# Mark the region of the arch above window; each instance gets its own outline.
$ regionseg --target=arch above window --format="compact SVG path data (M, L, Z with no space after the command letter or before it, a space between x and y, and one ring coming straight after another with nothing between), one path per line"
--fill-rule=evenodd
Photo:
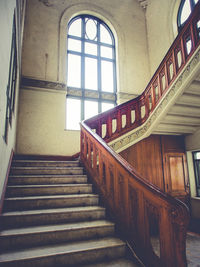
M79 121L95 115L115 105L116 103L116 67L115 44L114 37L110 29L103 21L96 17L89 15L79 15L71 20L68 25L67 44L67 109L66 124L67 128L74 128L69 126L70 116L71 112L69 108L72 102L77 104L77 110L80 110Z

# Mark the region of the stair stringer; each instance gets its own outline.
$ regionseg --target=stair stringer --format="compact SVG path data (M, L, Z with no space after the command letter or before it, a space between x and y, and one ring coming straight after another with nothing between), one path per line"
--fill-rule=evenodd
M162 121L165 116L175 103L176 101L190 85L200 71L200 47L198 47L188 62L184 67L178 76L171 85L168 90L163 96L162 98L148 118L142 125L119 137L109 143L109 145L114 151L118 153L133 145L143 139L149 136L155 130L157 125Z

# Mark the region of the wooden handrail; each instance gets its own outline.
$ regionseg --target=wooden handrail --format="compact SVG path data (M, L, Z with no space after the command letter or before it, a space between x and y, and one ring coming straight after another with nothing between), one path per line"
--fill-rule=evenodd
M142 94L136 98L117 106L110 110L102 113L85 121L85 123L107 142L109 142L134 129L143 124L154 110L160 101L169 89L172 84L193 54L200 43L200 36L197 24L200 20L200 3L198 3L195 8L188 21L184 26L169 49L166 55L160 64L158 68Z
M80 157L89 175L103 199L108 209L115 219L119 230L138 256L146 266L157 266L168 267L187 266L186 253L186 233L189 220L189 213L185 204L178 200L163 192L157 187L139 175L129 163L113 150L106 143L133 129L144 123L176 78L198 46L200 42L200 35L196 25L200 20L200 3L198 3L191 16L179 35L178 35L144 92L138 97L81 123L81 150ZM191 41L191 49L188 48ZM160 238L155 239L155 235Z

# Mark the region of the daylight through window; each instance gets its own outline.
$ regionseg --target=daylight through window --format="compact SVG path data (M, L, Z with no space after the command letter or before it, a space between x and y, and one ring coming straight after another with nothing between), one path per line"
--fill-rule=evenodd
M69 22L67 40L67 84L66 115L66 128L74 130L79 129L79 123L81 120L89 118L101 112L108 110L116 105L116 68L115 45L114 37L108 26L101 20L93 16L86 15L82 15L74 18Z

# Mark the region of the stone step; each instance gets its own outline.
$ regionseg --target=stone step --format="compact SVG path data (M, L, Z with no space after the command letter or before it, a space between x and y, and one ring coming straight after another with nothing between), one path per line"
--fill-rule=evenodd
M30 196L49 195L70 194L77 194L92 193L92 185L90 184L51 184L47 185L17 185L7 186L6 195L6 197Z
M1 229L6 229L19 227L39 225L56 224L82 221L87 220L97 220L105 218L105 208L98 206L88 206L84 207L70 207L66 208L46 209L35 210L19 211L5 212L0 215L0 225Z
M78 240L87 240L93 238L97 238L108 236L114 236L114 224L111 222L103 220L97 220L95 221L90 221L73 223L53 225L41 226L35 226L23 228L17 228L9 230L4 230L0 232L0 250L3 251L16 249L18 247L23 248L36 246L47 245Z
M69 243L65 243L57 245L43 246L35 248L30 248L22 250L16 251L7 252L0 255L0 266L9 267L15 266L26 267L33 266L42 267L46 266L50 267L72 265L79 266L85 263L94 263L94 262L106 259L109 260L123 257L126 252L126 244L122 241L117 238L102 238L102 239L82 241Z
M25 167L47 166L56 167L77 167L81 164L80 163L79 161L58 161L36 160L13 160L12 162L12 166Z
M59 175L57 174L74 175L83 174L83 168L81 167L11 167L10 174L11 175L33 175L40 174L38 175L46 174L53 175L51 174Z
M78 184L87 183L87 176L85 175L34 175L25 175L21 176L9 176L8 185L18 185L45 184Z
M28 209L32 210L33 209L43 209L67 207L79 206L83 206L98 205L98 195L92 194L74 194L72 195L59 195L39 196L21 197L9 198L5 198L4 203L4 208L3 206L4 211L29 210Z
M137 262L136 259L129 259L128 257L126 258L122 258L113 260L98 262L100 263L90 264L86 264L80 266L84 267L142 267L142 265Z

